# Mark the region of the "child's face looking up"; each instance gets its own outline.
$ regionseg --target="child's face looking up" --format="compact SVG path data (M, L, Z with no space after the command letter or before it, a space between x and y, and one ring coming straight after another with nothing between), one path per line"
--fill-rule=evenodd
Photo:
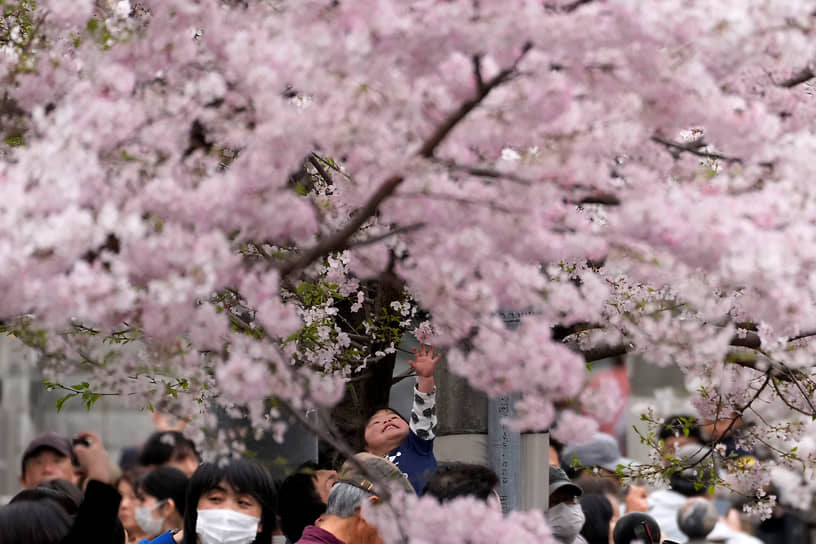
M391 410L383 409L375 413L369 420L366 426L364 436L367 450L373 452L379 453L384 447L390 446L388 451L399 445L405 438L408 435L409 429L408 423Z

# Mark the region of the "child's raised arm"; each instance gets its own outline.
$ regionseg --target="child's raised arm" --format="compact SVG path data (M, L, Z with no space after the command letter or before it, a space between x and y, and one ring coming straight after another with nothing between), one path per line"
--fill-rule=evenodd
M441 354L434 357L432 345L427 350L424 344L420 344L419 351L414 347L415 360L408 363L415 369L417 376L417 384L409 424L411 429L421 440L430 441L436 436L434 430L437 423L435 401L435 383L433 373L435 366L441 358Z

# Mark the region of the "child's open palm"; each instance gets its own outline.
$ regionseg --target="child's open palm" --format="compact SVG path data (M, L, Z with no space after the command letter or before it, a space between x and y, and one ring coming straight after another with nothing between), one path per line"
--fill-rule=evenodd
M415 348L413 350L415 357L415 361L409 361L409 363L416 372L417 376L421 377L428 378L433 376L433 371L437 363L441 359L441 354L434 356L433 349L431 345L427 351L424 344L421 343L419 351Z

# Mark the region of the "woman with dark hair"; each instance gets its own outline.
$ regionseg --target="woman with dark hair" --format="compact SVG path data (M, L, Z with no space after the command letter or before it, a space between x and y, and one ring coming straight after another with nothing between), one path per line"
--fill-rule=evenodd
M73 523L73 518L59 503L52 499L42 496L35 499L16 500L0 509L0 543L51 544L59 544L68 534Z
M181 470L167 466L162 466L145 473L138 481L135 491L139 504L134 513L135 520L148 537L153 539L154 544L170 544L174 542L173 535L182 528L186 501L188 478ZM149 540L143 540L141 544L145 544Z
M122 497L118 513L119 518L127 533L127 544L137 544L148 537L136 521L135 514L135 509L140 503L135 491L140 472L138 468L124 471L116 484L116 488Z
M21 491L11 499L10 503L21 501L32 501L44 499L49 499L59 504L69 515L73 516L77 514L79 507L83 499L82 491L74 484L66 480L60 479L44 481L33 488L25 489Z
M610 535L616 519L614 506L607 496L600 494L585 494L579 498L579 502L584 513L585 518L585 522L580 532L588 544L611 544L612 542Z
M259 465L242 459L232 459L201 464L190 479L187 497L187 508L184 519L184 544L270 544L276 528L276 495L274 483L267 471Z

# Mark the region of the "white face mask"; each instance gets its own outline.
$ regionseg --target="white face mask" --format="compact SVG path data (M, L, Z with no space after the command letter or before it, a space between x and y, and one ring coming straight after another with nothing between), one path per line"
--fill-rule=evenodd
M163 518L155 519L152 515L153 510L158 508L165 504L166 500L162 500L151 507L147 506L136 507L134 513L134 517L139 527L148 535L152 537L159 535L161 533L164 520Z
M555 537L563 542L572 543L579 533L585 521L585 517L580 504L560 503L547 511L546 516L548 522Z
M197 509L196 532L202 544L248 544L254 541L257 536L260 520L253 516L227 509Z

